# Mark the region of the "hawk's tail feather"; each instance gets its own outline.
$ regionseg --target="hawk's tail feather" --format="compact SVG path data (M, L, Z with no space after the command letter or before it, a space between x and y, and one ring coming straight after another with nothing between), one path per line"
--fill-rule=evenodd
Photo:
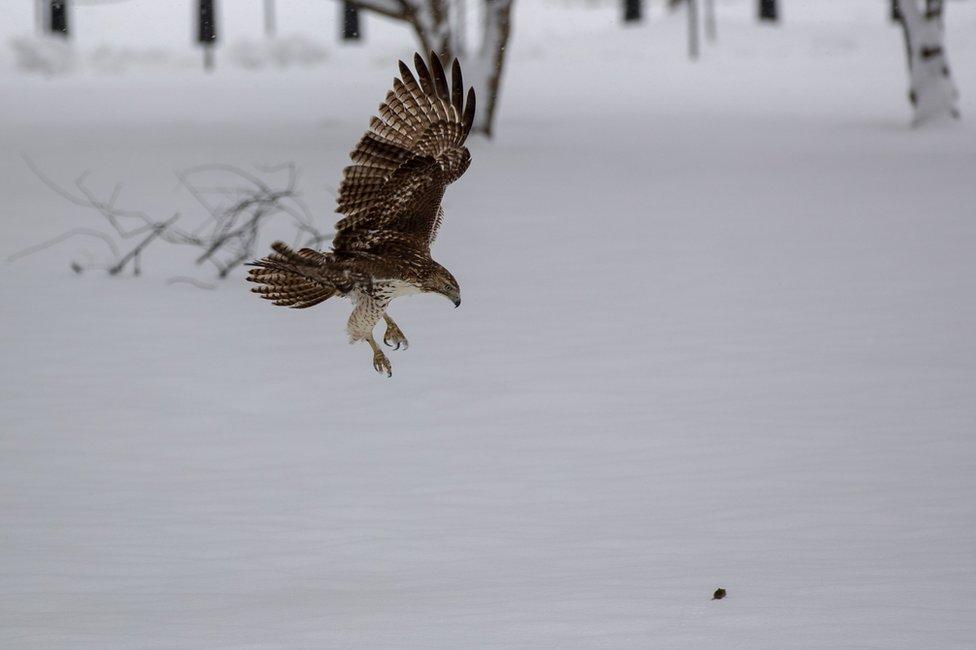
M288 306L296 308L306 308L323 302L337 293L334 288L316 287L308 287L297 283L294 288L287 288L280 286L270 286L266 285L252 288L252 292L259 294L263 298L272 301L274 305Z
M327 265L330 259L327 255L307 248L296 251L281 242L272 243L273 253L251 264L254 268L250 270L247 280L261 285L250 290L277 305L295 308L307 308L322 302L341 292L334 281L330 280Z

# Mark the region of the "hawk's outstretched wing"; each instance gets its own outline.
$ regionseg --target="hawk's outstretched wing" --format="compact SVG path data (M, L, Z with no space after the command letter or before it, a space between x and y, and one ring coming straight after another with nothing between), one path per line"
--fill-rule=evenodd
M452 66L450 87L439 57L431 52L429 69L420 54L414 55L417 78L403 62L399 63L400 73L365 134L350 155L355 164L344 169L336 210L346 216L337 223L333 247L337 254L372 252L383 255L402 252L390 249L423 247L425 253L440 224L441 202L446 186L461 176L470 164L470 153L463 145L472 126L475 110L474 88L469 89L465 101L461 69L456 59Z

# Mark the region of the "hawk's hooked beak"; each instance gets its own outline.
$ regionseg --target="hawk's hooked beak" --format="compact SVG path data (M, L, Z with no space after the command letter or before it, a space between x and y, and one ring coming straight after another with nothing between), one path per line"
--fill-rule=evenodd
M459 307L461 303L461 301L460 296L453 301L455 306L455 308Z

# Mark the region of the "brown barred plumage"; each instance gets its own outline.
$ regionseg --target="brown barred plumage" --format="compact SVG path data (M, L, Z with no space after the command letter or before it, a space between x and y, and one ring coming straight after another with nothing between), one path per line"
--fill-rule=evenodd
M441 202L446 186L461 177L470 163L470 152L463 146L473 124L476 98L472 87L465 96L460 64L453 61L450 84L439 58L432 52L428 64L418 53L414 57L415 74L401 61L399 65L400 74L350 156L353 164L344 169L335 210L345 216L337 223L331 251L293 250L281 242L273 244L273 253L253 263L248 280L259 284L251 290L277 305L307 308L338 294L351 298L356 305L348 326L351 340L367 340L374 349L374 368L389 373L389 362L373 341L372 328L381 316L388 321L386 342L407 343L400 331L384 311L389 301L398 296L419 292L439 292L460 304L459 286L453 276L430 257L430 248L442 220Z

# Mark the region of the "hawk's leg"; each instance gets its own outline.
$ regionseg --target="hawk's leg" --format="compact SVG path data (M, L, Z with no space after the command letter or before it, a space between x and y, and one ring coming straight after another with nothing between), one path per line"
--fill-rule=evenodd
M384 344L392 348L399 350L402 344L404 350L408 349L409 343L402 331L388 314L384 314L384 318L387 324L387 328L383 338Z
M365 340L370 344L374 354L373 361L373 366L376 371L389 377L392 377L392 368L388 358L371 336Z
M392 377L391 363L373 338L373 329L382 316L388 300L377 300L370 294L360 291L354 298L355 307L348 320L347 329L352 343L362 340L367 342L373 350L373 366L376 371Z

